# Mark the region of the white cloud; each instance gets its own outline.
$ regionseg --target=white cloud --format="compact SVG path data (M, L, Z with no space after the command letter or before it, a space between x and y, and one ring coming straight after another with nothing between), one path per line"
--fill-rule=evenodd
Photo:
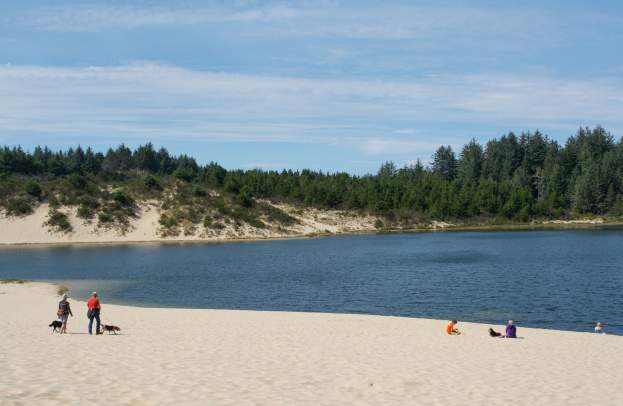
M406 135L413 134L417 134L418 132L418 130L413 128L401 128L393 131L394 134L402 134L400 135L408 134Z
M113 67L66 68L0 65L0 132L7 134L78 135L84 137L102 137L121 134L130 138L160 140L180 138L235 142L257 141L272 142L319 143L354 147L370 155L430 151L437 145L458 139L449 137L449 128L503 126L508 129L561 128L575 129L580 125L600 124L612 128L623 128L623 99L623 83L620 79L564 80L547 76L478 75L432 76L406 81L334 80L220 73L184 69L172 66L143 64ZM486 134L487 138L499 134Z
M45 31L86 32L159 26L175 27L205 25L230 24L239 28L250 23L254 35L278 35L314 37L385 40L398 40L436 38L450 34L464 38L473 35L498 36L518 38L522 40L547 37L550 42L556 38L565 39L561 31L563 23L559 15L552 15L542 10L477 8L473 6L457 5L441 7L428 4L412 4L369 3L356 7L331 1L282 3L269 1L262 3L203 2L198 8L187 5L129 6L100 4L64 5L32 9L23 13L5 17L3 23L7 25L17 25ZM584 20L577 18L566 23L567 27Z
M189 26L227 22L238 23L244 23L285 21L302 16L302 10L284 5L269 5L262 7L241 5L237 7L223 6L214 4L197 8L180 6L173 7L159 6L146 7L97 4L78 5L47 7L35 9L9 18L5 17L5 24L25 26L44 31L79 32L92 32L123 28L130 29L152 26Z
M226 20L236 21L255 22L259 21L263 22L280 21L293 19L301 16L301 10L291 7L280 5L276 6L258 9L254 9L235 12L231 14L223 16Z
M372 138L364 140L361 144L360 147L363 152L369 155L396 154L408 154L421 153L424 151L429 151L436 148L437 144L412 140L389 138L386 137L382 138Z

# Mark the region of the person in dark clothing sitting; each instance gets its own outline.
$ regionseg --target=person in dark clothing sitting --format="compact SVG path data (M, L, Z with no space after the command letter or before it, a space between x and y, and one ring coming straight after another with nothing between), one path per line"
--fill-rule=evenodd
M504 338L517 338L517 329L513 322L513 320L509 320L506 326L505 335L500 334L502 333L497 332L491 328L489 328L489 335L492 337L497 338L495 337Z
M506 326L506 331L505 338L517 338L517 331L516 327L513 323L513 320L509 320Z

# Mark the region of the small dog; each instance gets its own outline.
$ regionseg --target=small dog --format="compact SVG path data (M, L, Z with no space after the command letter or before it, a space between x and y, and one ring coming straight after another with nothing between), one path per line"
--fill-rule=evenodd
M489 328L489 335L492 337L501 337L501 333L497 332L491 328Z
M109 332L109 334L113 333L116 335L117 333L115 332L122 330L118 327L113 325L109 325L103 324L102 327L102 335L105 331Z
M54 320L56 321L50 322L52 323L48 326L53 328L53 333L57 331L57 329L58 329L60 333L60 329L62 326L62 322L58 320Z

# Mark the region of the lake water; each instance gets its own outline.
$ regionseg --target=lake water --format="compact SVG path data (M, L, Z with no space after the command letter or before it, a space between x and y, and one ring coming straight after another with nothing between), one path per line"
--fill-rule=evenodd
M342 236L312 239L216 244L165 244L29 248L0 248L0 278L16 278L61 282L69 286L73 297L85 298L92 289L99 291L103 302L149 306L359 313L451 319L500 324L511 317L521 326L591 331L596 321L602 321L610 333L623 334L622 306L623 300L623 228L607 228L587 230L488 232L454 232Z

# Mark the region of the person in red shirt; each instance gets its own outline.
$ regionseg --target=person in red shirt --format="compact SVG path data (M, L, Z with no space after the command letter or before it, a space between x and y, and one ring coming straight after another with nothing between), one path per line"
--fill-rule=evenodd
M88 311L87 316L89 320L88 330L89 334L92 334L92 330L93 320L96 319L96 335L100 334L100 326L101 322L100 321L100 315L101 305L98 296L97 292L93 292L91 296L87 302Z

